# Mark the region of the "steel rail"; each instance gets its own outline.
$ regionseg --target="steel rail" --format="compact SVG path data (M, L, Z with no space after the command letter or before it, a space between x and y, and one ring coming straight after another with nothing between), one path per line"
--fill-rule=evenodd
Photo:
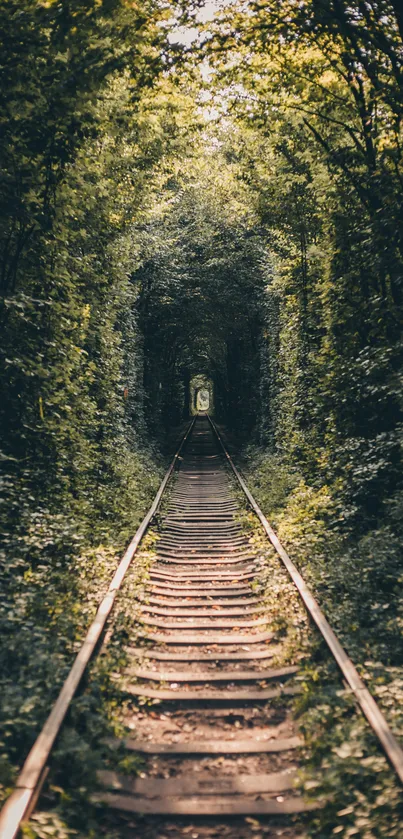
M196 417L190 422L147 514L142 521L120 562L107 591L98 608L96 615L87 632L86 636L54 705L41 731L31 749L25 761L12 793L5 803L0 814L0 839L14 839L18 833L21 823L32 811L35 804L47 771L47 761L51 751L81 680L99 641L113 607L115 599L142 539L159 507L164 492L174 470L182 449L193 428Z
M303 578L287 553L244 481L234 463L213 420L207 415L212 428L216 435L224 454L248 501L261 523L271 543L280 557L291 577L303 600L308 612L316 624L354 695L362 711L379 740L401 783L403 783L403 751L389 726L385 717L365 684L359 675L355 666L342 646Z

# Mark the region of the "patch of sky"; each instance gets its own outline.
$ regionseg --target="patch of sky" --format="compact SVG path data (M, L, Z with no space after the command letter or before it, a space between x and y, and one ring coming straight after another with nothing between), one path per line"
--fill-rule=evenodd
M172 27L168 36L171 43L177 43L189 47L196 41L200 34L197 26L181 26L175 25L175 18L172 21ZM233 4L233 0L206 0L203 6L199 9L195 15L195 23L206 24L213 19L216 13L228 6Z

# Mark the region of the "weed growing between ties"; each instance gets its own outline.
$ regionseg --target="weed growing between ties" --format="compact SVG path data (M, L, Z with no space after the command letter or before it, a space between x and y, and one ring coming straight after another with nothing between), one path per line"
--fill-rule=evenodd
M335 524L336 516L341 517L340 503L328 487L309 487L295 469L290 469L280 458L249 446L243 463L248 485L313 592L336 633L385 714L394 732L399 735L403 726L403 681L399 672L403 651L401 635L401 574L399 570L399 541L395 524L387 520L381 529L371 531L355 542L352 535L341 532ZM369 726L356 706L350 692L344 689L337 665L333 662L324 644L313 631L305 648L310 663L303 671L303 693L296 703L296 710L308 747L302 785L308 795L323 796L327 803L321 811L307 822L308 834L318 839L333 835L344 838L381 839L400 836L403 813L400 787ZM389 508L395 523L399 502L396 498Z

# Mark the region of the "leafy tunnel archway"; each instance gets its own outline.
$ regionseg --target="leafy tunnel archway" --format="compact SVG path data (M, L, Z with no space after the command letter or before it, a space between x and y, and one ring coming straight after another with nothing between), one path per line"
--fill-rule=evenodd
M171 188L170 201L163 214L151 219L143 233L145 257L133 280L139 290L138 307L144 346L144 387L147 423L157 434L188 416L191 397L191 381L198 375L211 382L211 398L217 418L246 437L255 424L259 408L260 341L264 319L265 290L268 270L265 260L265 244L251 201L224 154L209 155L207 150L198 162L196 173L184 172Z

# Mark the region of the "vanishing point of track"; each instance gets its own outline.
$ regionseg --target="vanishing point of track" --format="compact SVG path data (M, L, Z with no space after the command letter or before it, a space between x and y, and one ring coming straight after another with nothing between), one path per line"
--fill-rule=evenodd
M177 468L177 476L164 518L141 609L141 619L146 643L133 649L130 695L160 700L170 715L174 714L177 735L173 738L169 731L159 738L147 739L147 713L133 738L125 740L124 747L153 760L153 773L147 777L120 776L107 770L98 774L104 791L97 797L112 809L128 813L165 816L261 816L276 818L306 811L317 805L305 801L295 787L298 755L302 742L290 714L290 700L298 691L297 666L275 667L271 660L280 652L268 625L264 602L253 584L258 583L262 568L236 516L241 510L231 489L229 466L293 580L311 616L322 635L401 781L403 777L403 754L385 720L302 579L239 475L213 422L206 415L193 419L153 504L121 562L58 699L23 768L16 787L0 816L0 839L14 839L22 820L31 814L42 785L53 746L79 682L102 634L119 588L141 540L153 518L172 474ZM195 718L199 735L192 736ZM174 763L174 774L169 770L169 761Z

